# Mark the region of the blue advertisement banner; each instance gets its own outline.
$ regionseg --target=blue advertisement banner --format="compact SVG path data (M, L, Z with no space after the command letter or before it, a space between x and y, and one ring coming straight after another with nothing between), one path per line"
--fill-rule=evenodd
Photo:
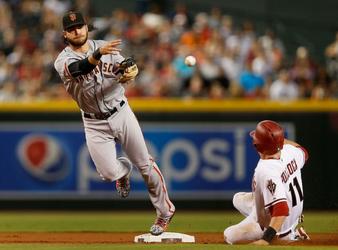
M258 159L258 156L252 145L249 132L254 129L256 124L252 123L197 123L142 123L142 129L150 152L158 164L165 178L171 197L178 199L230 199L234 192L251 190L251 178ZM27 198L70 198L74 199L91 198L107 198L116 196L114 183L103 182L98 175L92 162L86 146L83 125L79 123L9 123L0 125L0 155L1 159L0 192L0 198L12 199ZM147 198L147 190L139 173L135 169L132 176L132 192L130 198L139 199ZM288 123L283 125L289 138L294 139L294 126ZM118 155L123 153L118 146Z

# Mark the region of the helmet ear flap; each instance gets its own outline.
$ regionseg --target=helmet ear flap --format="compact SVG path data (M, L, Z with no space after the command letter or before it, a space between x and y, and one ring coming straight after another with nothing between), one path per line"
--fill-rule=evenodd
M255 135L256 134L256 130L254 130L250 132L250 136L252 137L252 143L256 150L259 152L259 142Z

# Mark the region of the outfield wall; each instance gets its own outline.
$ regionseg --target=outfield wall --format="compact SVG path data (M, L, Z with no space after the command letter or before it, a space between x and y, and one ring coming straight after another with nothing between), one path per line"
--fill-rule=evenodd
M203 204L212 204L216 201L229 202L234 192L250 190L252 173L258 158L251 145L251 141L248 134L259 120L268 119L279 121L284 125L289 138L294 139L309 150L310 159L303 172L305 200L305 207L325 209L338 207L338 192L335 181L338 172L335 157L338 147L338 103L333 101L321 102L308 102L280 103L253 101L205 101L153 100L133 100L129 103L134 108L141 123L149 149L159 162L168 184L168 188L173 199L185 204L195 206L194 200L204 200ZM52 200L82 201L89 200L101 201L112 198L112 185L99 180L86 148L80 114L74 102L22 104L10 103L0 105L0 152L1 156L0 203L5 201L38 200L44 202ZM146 189L141 178L135 171L133 178L133 190L130 200L141 201L148 199Z

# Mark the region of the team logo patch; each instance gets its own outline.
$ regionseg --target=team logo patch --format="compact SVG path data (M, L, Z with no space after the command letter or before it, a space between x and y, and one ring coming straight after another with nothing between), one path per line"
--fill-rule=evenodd
M69 18L73 23L76 19L76 14L72 13L70 15L69 13Z
M29 134L21 139L21 140L18 144L17 152L19 160L25 170L31 175L38 179L45 181L51 182L58 181L64 179L68 175L70 163L69 158L63 148L57 140L57 139L53 137L48 135L36 134Z
M272 193L270 194L274 195L276 189L276 185L271 179L269 181L268 179L267 189Z

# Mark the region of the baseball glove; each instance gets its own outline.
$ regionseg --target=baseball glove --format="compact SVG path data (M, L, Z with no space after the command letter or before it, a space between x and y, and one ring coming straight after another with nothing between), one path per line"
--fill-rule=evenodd
M119 64L119 68L118 73L122 74L121 75L118 80L118 82L123 83L125 83L135 78L138 73L138 68L134 59L135 58L129 57L125 59Z

